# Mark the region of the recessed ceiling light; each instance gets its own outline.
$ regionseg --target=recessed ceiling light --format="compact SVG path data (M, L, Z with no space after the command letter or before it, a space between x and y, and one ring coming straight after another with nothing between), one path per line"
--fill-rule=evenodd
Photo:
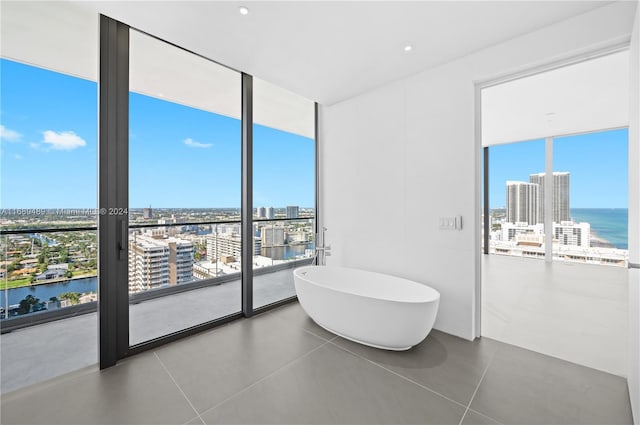
M240 6L239 9L239 13L242 15L247 15L249 13L249 9L248 8L244 6Z
M407 52L411 51L414 48L410 45L406 45L404 48L404 51Z

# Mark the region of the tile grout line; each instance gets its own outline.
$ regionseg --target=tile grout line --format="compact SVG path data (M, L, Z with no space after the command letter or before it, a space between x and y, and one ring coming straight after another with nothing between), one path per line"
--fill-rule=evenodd
M462 423L467 414L474 399L485 376L500 349L498 347L491 357L482 375L474 391L463 415L458 425L462 425ZM493 420L493 418L491 418L478 412L476 412L484 416Z
M256 381L224 399L213 406L205 410L199 415L202 421L206 423L200 415L203 415L217 408L228 401L243 393L269 378L280 372L282 370L295 363L328 344L337 337L335 337L330 340L327 340L317 347L283 365L277 369L261 378Z
M289 326L302 329L305 332L311 335L320 339L325 342L333 339L337 337L335 335L331 338L328 339L317 334L310 330L303 327L301 328L299 326L293 325L288 321L282 318L275 316L275 312L276 313L281 309L289 306L292 304L288 304L268 312L265 314L271 315L273 314L275 318L284 322L289 325Z
M392 370L387 368L384 366L367 358L338 345L333 342L334 338L327 342L330 343L339 349L347 352L378 367L403 379L407 381L439 396L453 403L462 407L465 407L465 405L450 398L430 388L415 381Z
M162 361L158 355L156 351L153 352L153 353L165 371L169 376L173 383L174 383L181 393L190 406L194 411L199 419L204 423L205 423L196 409L189 399L186 394L177 382L166 366ZM187 423L196 418L192 417Z
M316 334L310 330L303 328L301 329L313 336L318 338L324 341L324 342L328 342L336 338L337 338L337 336L333 336L333 337L328 339L320 336Z

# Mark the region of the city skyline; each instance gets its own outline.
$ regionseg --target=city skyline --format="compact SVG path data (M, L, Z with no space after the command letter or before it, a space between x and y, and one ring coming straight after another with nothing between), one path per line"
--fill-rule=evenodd
M0 59L3 77L0 104L0 153L2 181L0 208L95 208L97 204L97 83L4 59ZM156 208L239 208L241 196L240 120L235 119L131 92L130 103L129 191L131 208L142 208L151 205ZM308 207L315 204L315 147L312 139L256 124L254 128L254 205L277 206L297 205Z
M554 138L553 167L554 172L571 172L571 208L628 208L628 128ZM506 200L505 185L507 181L518 181L529 182L531 174L545 173L545 142L544 139L491 146L489 150L489 170L490 174L489 203L491 209L506 208Z

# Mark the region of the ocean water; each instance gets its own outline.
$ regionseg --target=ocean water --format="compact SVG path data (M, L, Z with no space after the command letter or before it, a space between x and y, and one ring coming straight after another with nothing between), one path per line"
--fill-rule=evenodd
M591 230L600 238L605 240L615 247L621 249L628 249L628 209L624 208L573 208L570 210L571 218L576 222L587 222L591 224Z

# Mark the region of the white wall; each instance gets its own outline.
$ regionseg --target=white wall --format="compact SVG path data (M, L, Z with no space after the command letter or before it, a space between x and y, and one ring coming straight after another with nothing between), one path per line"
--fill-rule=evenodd
M334 247L327 264L342 265L389 273L425 283L441 291L440 311L435 328L468 339L475 337L475 287L478 282L479 258L479 204L477 197L479 145L474 138L474 82L491 79L629 40L636 3L616 3L501 44L455 61L387 85L346 101L322 109L320 125L321 220L328 229L326 241ZM464 227L462 231L438 230L438 216L462 215Z
M636 11L630 53L630 112L629 145L629 240L630 261L636 264L640 264L640 6ZM630 360L628 378L630 397L635 424L640 424L640 270L630 268L629 275L629 327L630 331L629 342L630 351L629 356Z

